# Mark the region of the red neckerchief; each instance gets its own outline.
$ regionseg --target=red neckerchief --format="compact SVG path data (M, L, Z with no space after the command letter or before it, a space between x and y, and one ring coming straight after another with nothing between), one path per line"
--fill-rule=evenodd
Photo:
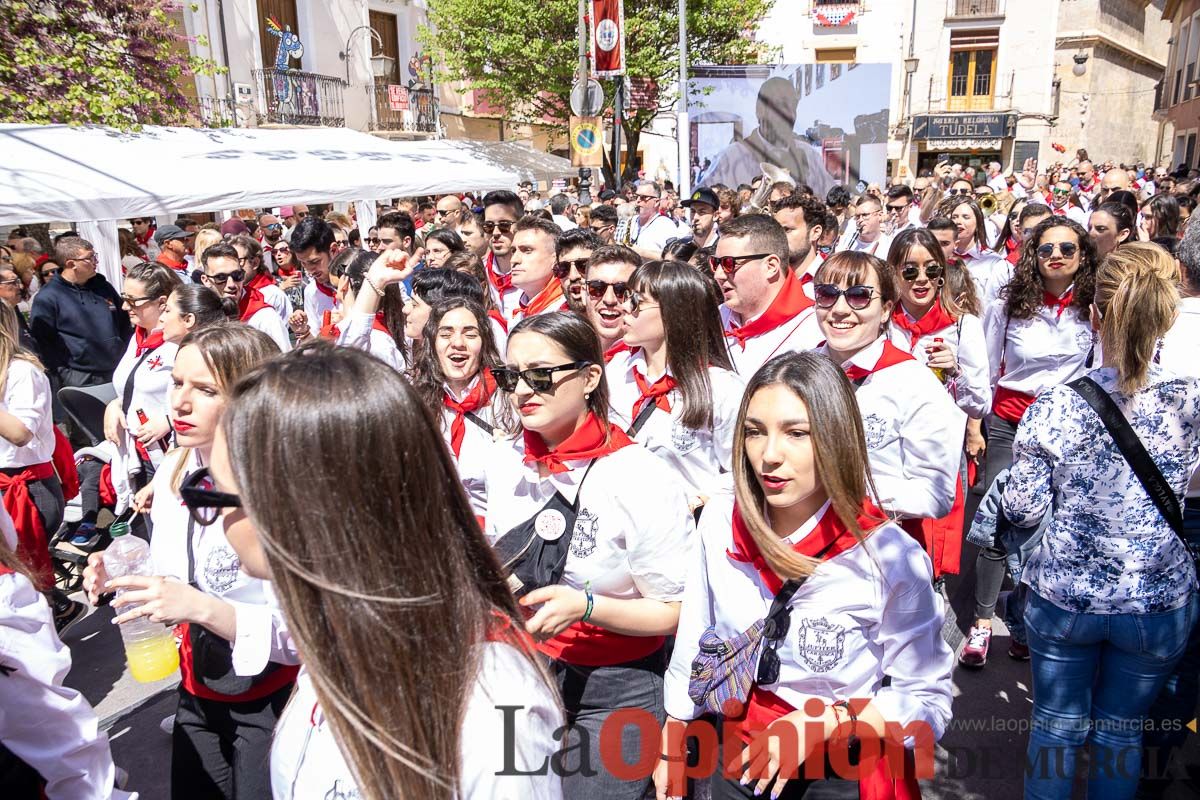
M148 350L153 350L162 345L164 340L162 328L149 333L139 326L135 328L135 358L140 358L142 354Z
M954 250L955 255L965 263L974 260L975 256L971 255L969 251L967 252L959 252L958 250Z
M332 322L332 311L326 310L323 314L322 324L317 335L321 338L332 341L336 341L340 336L340 328Z
M1005 244L1006 252L1010 257L1014 252L1019 254L1021 243L1011 236L1006 239Z
M910 340L910 347L914 347L922 336L936 332L956 324L956 320L946 312L939 297L921 319L915 321L911 320L899 302L892 316L892 323L908 333Z
M238 304L239 312L239 320L243 322L248 322L259 310L271 308L257 289L253 289L245 288Z
M636 419L644 404L648 400L653 400L658 408L669 413L672 408L668 397L669 393L677 387L677 383L671 375L665 374L651 385L638 368L634 365L633 370L634 378L640 394L633 406L630 419Z
M1058 207L1051 206L1051 210L1053 215L1060 216L1066 216L1067 214L1068 207L1064 206L1060 208Z
M148 226L146 232L142 234L135 235L135 239L144 249L149 243L156 229L154 226Z
M590 412L584 422L574 433L552 450L548 449L540 434L526 429L523 434L525 449L524 464L543 463L552 475L570 471L564 461L592 459L607 455L633 443L623 431L610 423L606 431L594 413Z
M155 261L177 272L186 269L186 261L176 261L172 260L167 252L164 250L159 253Z
M375 315L372 321L372 329L386 334L391 335L391 330L387 327L384 316L384 312L380 311L375 314Z
M1043 290L1043 303L1044 305L1056 308L1056 318L1061 319L1062 313L1072 304L1074 297L1073 288L1070 288L1062 298L1056 297L1053 293Z
M914 357L896 347L889 341L885 341L881 355L874 365L869 369L853 364L845 368L846 377L852 381L860 381L873 374L887 368L906 361L915 361Z
M521 317L525 318L536 315L548 310L563 298L562 284L557 280L552 278L543 289L526 303L520 304L512 313L514 318Z
M487 311L488 317L498 322L505 333L508 331L508 325L502 314L496 309L492 308Z
M455 458L459 457L465 436L466 424L465 414L482 408L489 404L497 388L496 382L489 368L484 367L481 373L480 378L468 392L462 401L456 401L447 390L443 395L444 406L454 411L455 415L451 425L451 447Z
M335 291L331 285L327 285L319 281L314 281L317 290L329 297L335 297Z
M725 337L736 339L743 351L747 340L764 334L781 326L812 306L813 302L804 291L802 281L797 279L790 269L786 275L780 291L765 312L752 322L739 327L732 328L725 331Z
M622 338L604 352L603 359L606 364L611 362L612 359L618 354L622 352L630 352L631 348L626 344Z
M265 287L274 285L274 282L269 275L262 272L257 272L245 285L246 289L260 290Z
M494 266L495 257L493 252L489 251L485 260L485 268L489 281L501 297L513 287L511 273L500 274L495 271Z
M822 560L829 559L855 546L859 542L837 515L831 505L821 517L814 529L792 546L795 551L805 556L815 557L828 547ZM726 551L729 558L735 561L752 564L767 588L775 595L780 591L783 581L767 564L743 519L735 502L732 517L732 540L734 549ZM874 528L887 519L869 500L864 499L856 518L859 528L865 532Z
M279 275L283 277L290 277L296 274L298 270L296 267L278 266L276 268Z

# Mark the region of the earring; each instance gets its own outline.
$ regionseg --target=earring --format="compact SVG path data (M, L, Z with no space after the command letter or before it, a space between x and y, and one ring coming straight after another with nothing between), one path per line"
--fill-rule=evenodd
M590 393L586 393L585 391L584 397L585 401L591 400L590 399Z

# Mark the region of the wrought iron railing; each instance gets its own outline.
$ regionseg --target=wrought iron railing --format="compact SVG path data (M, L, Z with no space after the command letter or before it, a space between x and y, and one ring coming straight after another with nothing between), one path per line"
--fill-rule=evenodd
M258 92L260 124L306 125L337 127L345 127L343 99L344 82L338 78L295 70L267 69L255 71Z
M238 126L237 116L235 103L229 98L216 98L209 96L201 96L196 98L196 104L189 115L190 121L200 127L217 128Z
M376 108L376 129L428 133L438 133L440 129L440 111L438 98L432 89L409 89L405 87L376 84L373 90L374 100Z
M999 16L1004 14L1004 0L949 0L948 17L976 17Z

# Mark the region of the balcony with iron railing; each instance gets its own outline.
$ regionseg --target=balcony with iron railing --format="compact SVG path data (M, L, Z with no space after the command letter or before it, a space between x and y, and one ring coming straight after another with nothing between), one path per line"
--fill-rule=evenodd
M1005 13L1005 0L948 0L946 19L1002 18Z
M384 131L398 131L419 134L438 134L440 130L440 106L436 93L431 89L416 88L412 89L397 85L377 84L372 88L376 112L374 129Z
M263 69L254 71L257 87L259 124L297 125L339 127L345 127L345 118L343 100L344 82L339 78L296 70Z

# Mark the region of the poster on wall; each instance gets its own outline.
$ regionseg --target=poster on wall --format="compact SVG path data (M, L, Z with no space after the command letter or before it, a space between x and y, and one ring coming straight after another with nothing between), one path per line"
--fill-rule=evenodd
M725 185L735 189L763 175L763 162L783 169L823 198L834 185L845 185L853 192L858 182L884 184L887 168L887 143L891 67L887 64L856 64L854 69L832 68L824 64L756 66L695 68L689 85L694 163L693 186Z

